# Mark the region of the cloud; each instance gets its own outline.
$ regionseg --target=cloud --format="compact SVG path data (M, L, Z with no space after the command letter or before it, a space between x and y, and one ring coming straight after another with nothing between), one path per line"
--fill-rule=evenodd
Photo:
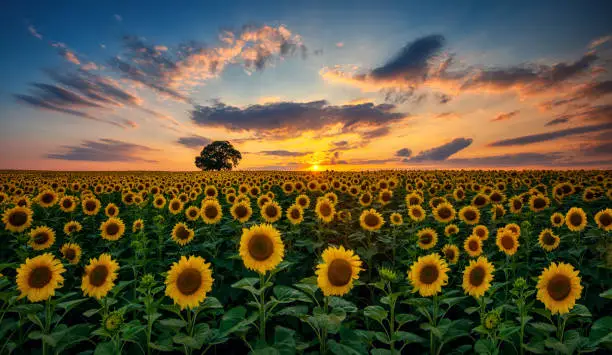
M496 117L491 120L492 121L503 121L508 120L518 115L520 112L519 110L515 110L510 112L498 114Z
M290 157L297 157L306 156L304 155L312 154L312 152L299 152L283 150L273 150L269 151L262 151L258 153L261 154L269 156Z
M353 105L331 105L325 100L305 102L279 102L262 105L253 105L242 108L228 105L218 102L210 106L195 106L191 113L191 119L197 125L207 127L223 127L232 131L254 131L264 136L281 136L285 137L298 135L305 131L314 131L339 124L343 132L351 132L358 128L368 127L372 128L374 133L369 134L375 136L389 132L380 128L387 124L401 120L410 115L406 113L394 112L396 106L389 104L376 105L372 103Z
M146 162L151 163L158 162L155 160L151 160L140 157L139 154L144 153L149 153L158 151L159 150L144 146L120 141L112 139L103 139L96 141L85 140L82 144L77 146L62 146L66 151L62 153L57 153L49 154L45 157L52 159L81 161L104 162Z
M445 112L438 114L435 116L436 118L447 119L460 119L462 116L455 112Z
M592 82L577 86L571 93L561 98L558 98L541 103L540 108L547 110L566 105L575 103L577 101L584 101L591 102L605 96L612 94L612 80L608 80L606 81Z
M29 25L28 28L29 33L33 36L37 38L42 40L43 38L43 37L37 30L33 25Z
M585 126L571 128L540 134L529 135L508 139L498 141L490 143L489 146L497 147L504 146L519 146L532 144L554 140L570 136L612 129L612 122L606 123L597 125Z
M59 42L55 42L51 44L53 47L57 48L58 54L64 58L66 60L76 65L80 65L81 63L80 61L74 52L67 48L67 46L63 43Z
M360 133L362 139L367 140L369 140L385 136L391 133L391 129L387 126L386 126L371 130L368 130Z
M602 45L611 41L612 41L612 36L609 35L607 36L600 37L592 41L591 42L589 46L590 49L594 49Z
M338 42L334 45L338 48L340 48L344 47L344 43L342 42Z
M566 123L570 120L569 119L568 117L558 117L546 123L545 126L552 126L560 124Z
M113 17L117 22L122 22L123 20L122 16L118 14L114 14Z
M450 142L437 147L432 148L428 150L422 151L406 161L410 162L438 161L443 161L448 159L449 157L471 145L474 139L468 138L457 138Z
M395 156L401 157L408 158L412 156L412 150L408 148L402 148L395 153Z
M202 148L212 142L213 141L209 138L204 137L197 135L190 135L192 136L180 137L176 142L188 148L192 148L193 149L198 148Z

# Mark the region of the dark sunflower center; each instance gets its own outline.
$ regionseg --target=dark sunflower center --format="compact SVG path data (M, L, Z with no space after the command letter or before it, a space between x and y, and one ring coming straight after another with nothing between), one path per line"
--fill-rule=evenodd
M604 213L600 215L599 220L600 224L606 227L612 224L612 215L607 213Z
M72 207L72 201L69 199L64 199L62 202L62 206L67 209L71 207Z
M76 231L77 228L76 225L72 224L68 226L68 230L69 232L73 232Z
M191 295L195 293L200 287L202 283L202 276L200 272L194 268L187 268L181 272L177 279L176 284L179 291L184 295Z
M156 205L161 205L165 202L161 199L156 199L155 202Z
M568 276L562 275L554 275L550 280L547 286L547 291L551 298L552 298L556 301L560 301L565 299L569 295L571 291L571 281Z
M112 236L118 234L120 227L119 229L119 225L113 222L113 223L108 224L106 228L106 232L107 234Z
M99 287L103 285L106 281L109 274L109 272L108 268L104 265L97 265L89 274L89 283L95 287Z
M468 243L469 250L470 249L472 251L477 251L478 249L478 243L475 241L473 240Z
M513 201L513 206L515 210L521 209L522 205L522 203L520 201L516 200Z
M43 197L42 195L41 199L45 204L51 203L53 200L54 196L52 194L46 193L47 194L43 194Z
M28 283L30 287L35 288L42 288L50 282L52 278L52 270L47 266L39 266L31 271L28 279Z
M380 220L378 216L370 213L366 215L364 219L365 224L370 227L374 227L378 225Z
M413 209L412 212L413 216L417 218L420 218L422 215L422 213L420 209Z
M277 216L278 212L275 206L273 205L268 205L265 210L266 215L271 218L273 218Z
M486 203L486 199L484 197L480 196L479 196L474 199L475 205L480 206L484 205Z
M370 201L370 197L369 195L365 195L362 197L362 201L365 203L371 202Z
M304 198L300 199L299 198L298 202L301 206L305 206L306 204L306 199L302 199Z
M180 207L180 203L175 201L176 202L173 202L171 206L173 210L178 210Z
M41 232L37 234L33 237L33 239L34 243L39 244L45 244L50 238L49 234L46 232Z
M465 219L469 221L472 221L476 219L476 215L475 211L471 210L466 210L464 214Z
M428 233L424 233L426 234L421 235L420 238L421 243L427 245L431 243L433 239L432 235Z
M211 189L209 189L206 191L206 195L210 197L215 196L215 190Z
M323 203L320 207L320 211L321 215L325 216L326 217L331 215L332 211L332 210L329 204L325 203Z
M93 201L90 200L85 203L85 209L88 211L94 211L96 208L96 203Z
M514 247L514 240L511 236L505 235L503 237L502 235L501 243L504 249L509 250L513 249Z
M534 207L537 209L541 209L545 207L546 205L546 201L542 198L536 198L534 201Z
M112 216L114 216L116 211L117 210L113 207L112 207L108 209L108 214Z
M390 194L386 193L382 195L382 200L386 202L390 200L391 198Z
M198 215L198 211L195 209L191 209L189 212L189 216L193 218L194 218Z
M437 265L426 265L421 269L419 277L420 281L421 282L425 284L431 284L438 280L439 272Z
M550 232L545 232L542 239L544 244L547 245L551 246L555 244L556 240Z
M296 208L292 209L290 214L293 219L299 219L301 215L300 211Z
M218 216L219 212L216 207L217 206L210 205L206 207L204 213L207 218L212 219L216 218Z
M447 219L451 217L451 212L449 208L447 207L441 207L438 211L438 213L439 217L443 219Z
M18 211L11 213L9 216L9 221L10 225L16 226L20 226L24 225L27 221L27 217L28 217L27 213L26 213L22 211Z
M262 261L266 260L273 254L274 250L274 245L272 239L268 236L264 234L254 234L248 244L248 249L251 257L258 261Z
M581 225L582 221L582 217L581 215L577 213L572 213L574 214L571 214L569 219L571 224L574 226L578 226Z
M184 227L183 226L179 226L176 231L176 237L179 239L184 240L188 238L190 234L188 230Z
M561 222L561 217L559 216L555 216L554 219L554 223L556 224L560 224Z
M235 213L239 218L243 218L244 217L248 214L248 210L247 209L245 206L240 205L235 208Z
M476 266L476 267L472 269L469 275L469 281L472 286L480 286L484 281L486 273L485 272L484 268L480 266Z
M70 249L65 250L64 255L65 258L69 260L71 260L75 259L76 255L76 251L72 248L68 248Z
M484 238L485 236L485 230L481 228L477 228L475 234L480 238Z
M347 285L350 282L352 274L352 268L351 264L347 261L343 259L334 259L330 264L328 268L328 278L330 283L334 286L338 287Z
M452 249L447 249L444 253L446 258L449 260L453 260L455 256L455 251Z

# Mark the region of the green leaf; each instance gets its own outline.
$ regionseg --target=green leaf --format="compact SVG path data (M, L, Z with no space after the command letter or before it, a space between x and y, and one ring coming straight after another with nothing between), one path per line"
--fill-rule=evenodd
M116 355L116 351L112 342L104 342L102 343L98 343L98 344L95 349L94 354L95 355Z
M451 307L459 303L463 300L467 298L467 296L464 296L460 297L455 297L445 298L441 300L441 303L448 305L450 307Z
M28 334L28 338L34 340L38 340L42 338L43 337L43 333L41 331L35 330L37 331L30 331Z
M431 305L432 303L431 299L425 298L412 298L402 301L401 303L410 305L414 307L426 307Z
M276 326L275 330L274 341L274 348L282 355L291 355L295 354L296 345L295 336L295 331L281 326Z
M599 296L603 298L612 299L612 288L606 291L602 292Z
M409 322L415 321L419 319L419 317L413 314L397 314L395 317L396 322L401 326Z
M56 340L50 335L43 335L42 338L43 342L44 342L52 347L55 347L57 344Z
M547 338L544 342L545 346L559 352L563 354L571 354L570 350L565 344L561 343L558 339L554 338Z
M501 328L499 332L499 336L504 339L506 339L512 335L520 331L521 327L519 326L513 326L511 327L505 327Z
M83 316L87 317L88 318L98 313L101 309L93 308L95 309L86 310L88 311L83 312Z
M340 297L333 296L329 298L329 306L332 308L340 309L347 313L353 313L358 311L357 306L353 303Z
M79 299L70 301L62 302L57 304L57 307L65 310L65 312L69 312L72 309L88 300L87 298L81 298L83 299Z
M29 313L28 312L27 317L30 321L38 326L42 329L44 328L44 327L41 320L40 319L35 313Z
M168 319L164 319L159 321L158 323L162 326L175 329L179 329L184 327L187 326L187 322L181 319L175 318L172 318Z
M280 304L281 303L289 303L299 301L308 303L312 303L312 300L308 296L308 295L303 292L298 290L291 287L281 285L274 287L273 292Z
M557 328L557 327L551 324L542 322L538 322L534 323L530 323L531 326L536 329L544 333L556 332Z
M545 345L543 340L541 341L531 341L533 342L527 344L523 344L523 348L531 353L542 354L546 353Z
M187 346L188 347L194 349L198 349L204 344L199 344L197 340L194 338L183 333L179 333L172 338L175 343Z
M375 332L374 335L376 339L377 340L382 343L389 345L390 343L390 339L388 339L387 334L382 332Z
M394 341L399 341L410 344L411 343L421 343L425 342L425 339L413 333L409 332L402 331L394 332L393 337L392 337Z
M496 346L493 344L491 340L487 339L479 339L474 345L474 350L477 354L488 355L496 354L497 352Z
M595 321L591 327L589 335L589 339L592 345L596 346L602 343L612 343L612 316L606 316Z
M576 304L572 310L567 314L565 316L569 318L570 317L584 317L588 318L592 317L592 315L590 311L589 311L587 307L581 304Z
M245 289L245 287L253 287L259 283L259 278L244 278L240 280L230 286L234 288Z
M283 308L277 311L276 314L278 316L289 316L300 317L304 315L308 314L308 306L304 305L294 305L296 306L291 306Z
M332 339L331 339L329 340L328 341L328 345L329 349L333 354L338 355L362 355L360 352L348 346L339 343Z
M380 323L387 317L388 313L386 310L385 310L380 306L367 306L364 310L364 315L369 318L373 319L379 322Z
M35 313L42 312L44 309L43 305L39 304L21 304L23 305L18 305L14 306L9 309L9 312L21 313L22 314Z
M422 329L430 332L439 339L442 339L443 334L442 333L438 327L435 327L428 323L421 323L420 328Z

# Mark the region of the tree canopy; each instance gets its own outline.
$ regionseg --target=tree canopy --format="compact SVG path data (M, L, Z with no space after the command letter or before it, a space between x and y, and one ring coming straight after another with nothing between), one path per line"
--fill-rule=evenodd
M199 156L195 157L195 166L202 170L231 170L238 165L239 162L242 158L241 153L233 147L229 141L214 141L203 148Z

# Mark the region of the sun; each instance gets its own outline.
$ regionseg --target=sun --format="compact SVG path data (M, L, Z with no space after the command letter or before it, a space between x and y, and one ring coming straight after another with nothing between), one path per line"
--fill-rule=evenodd
M320 171L320 166L318 164L314 164L310 167L311 171Z

